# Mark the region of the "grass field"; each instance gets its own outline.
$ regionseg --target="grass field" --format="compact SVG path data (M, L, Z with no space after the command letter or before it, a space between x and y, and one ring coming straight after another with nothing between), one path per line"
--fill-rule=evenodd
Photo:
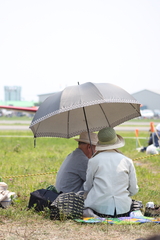
M45 188L52 184L55 185L56 173L67 154L77 147L77 142L72 139L48 138L38 138L36 142L36 146L34 149L34 142L32 134L30 131L0 131L0 162L1 166L0 179L8 184L8 190L16 192L17 196L18 196L13 205L6 209L0 209L0 239L10 240L17 239L85 239L89 240L96 239L135 239L143 236L143 237L160 232L160 224L147 223L140 225L119 225L97 224L82 224L69 220L63 222L57 221L51 221L49 218L49 212L37 213L32 210L28 211L26 210L30 195L30 192L41 188ZM148 156L144 153L141 153L136 150L136 141L134 132L117 132L125 138L126 144L121 150L124 154L133 159L137 173L138 183L140 189L138 194L132 197L137 200L141 200L144 205L149 201L152 201L156 204L160 204L160 188L159 184L160 178L160 155L154 156ZM140 139L141 145L146 145L148 139ZM148 132L142 132L141 137L148 137Z

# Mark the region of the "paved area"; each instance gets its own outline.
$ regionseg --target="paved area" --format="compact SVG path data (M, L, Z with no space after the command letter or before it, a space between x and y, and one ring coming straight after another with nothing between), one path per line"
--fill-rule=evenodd
M29 128L29 124L28 126L24 125L0 125L0 130L30 130Z
M0 124L26 124L30 125L30 124L32 120L32 118L29 122L29 120L0 120Z
M26 124L30 125L30 124L32 120L32 118L29 122L29 120L0 120L0 124ZM142 121L138 122L133 122L127 121L129 122L125 122L120 125L137 125L148 126L151 124L148 122L140 122ZM153 121L151 120L151 122L155 122Z
M28 130L30 131L29 127L32 120L30 121L16 120L0 120L0 130ZM138 130L141 131L148 131L150 126L150 123L146 122L126 122L122 124L119 126L115 127L115 130L118 131L134 131L138 128ZM138 125L138 127L136 126ZM26 125L23 125L24 124Z

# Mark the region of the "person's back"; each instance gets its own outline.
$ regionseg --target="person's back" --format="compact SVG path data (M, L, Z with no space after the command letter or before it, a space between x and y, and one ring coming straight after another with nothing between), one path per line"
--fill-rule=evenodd
M154 140L153 144L157 147L160 147L160 125L159 123L156 127L156 129L154 135L154 139L153 142Z
M87 187L84 183L84 187L86 191L89 186L89 181L93 186L89 193L85 202L85 206L88 207L92 206L92 209L100 213L108 215L114 215L115 209L116 208L117 215L118 214L129 212L131 205L132 201L130 197L135 194L138 190L136 183L135 173L133 165L132 160L126 157L122 153L118 153L114 150L107 150L109 151L102 152L97 155L90 160L89 161L88 166L91 172L87 172L88 176L87 183ZM94 174L92 177L92 172ZM92 182L93 177L94 181Z
M58 172L56 180L56 189L60 192L77 192L81 190L83 190L83 184L86 179L86 171L88 163L88 159L86 155L84 154L82 150L77 148L77 149L70 154L69 154L65 160L62 164L60 169Z
M83 189L83 183L85 182L86 178L86 174L88 163L88 159L92 156L95 151L95 146L97 142L97 134L95 133L90 133L90 139L87 132L85 132L80 135L79 139L75 139L78 143L78 148L68 155L62 164L58 172L56 180L56 185L55 185L58 192L65 192L63 193L71 192L75 192L82 191Z
M128 214L131 208L132 200L130 197L138 192L137 180L134 166L132 160L128 158L121 153L115 149L124 146L124 139L120 136L115 134L114 129L110 128L106 128L99 131L98 135L99 141L96 147L97 151L94 157L88 161L88 165L86 181L84 184L84 190L88 193L85 202L85 209L89 208L94 210L97 215L97 213L113 216L124 214ZM102 132L102 136L103 142L100 137Z
M158 124L155 129L155 130L156 131L151 133L149 138L148 145L152 145L152 144L156 147L160 147L160 124Z

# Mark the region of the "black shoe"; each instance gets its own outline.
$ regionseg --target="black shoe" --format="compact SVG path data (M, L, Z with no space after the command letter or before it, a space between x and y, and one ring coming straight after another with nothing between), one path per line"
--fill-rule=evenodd
M143 147L140 151L141 152L145 152L147 147Z

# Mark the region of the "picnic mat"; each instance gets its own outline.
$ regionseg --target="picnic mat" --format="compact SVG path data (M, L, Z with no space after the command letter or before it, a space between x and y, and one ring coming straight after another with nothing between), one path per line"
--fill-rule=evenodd
M91 217L80 219L73 219L77 222L82 223L100 223L117 224L134 224L151 223L159 223L160 225L160 218L152 218L143 216L141 217L128 217L112 218L99 218L101 217L97 218Z

